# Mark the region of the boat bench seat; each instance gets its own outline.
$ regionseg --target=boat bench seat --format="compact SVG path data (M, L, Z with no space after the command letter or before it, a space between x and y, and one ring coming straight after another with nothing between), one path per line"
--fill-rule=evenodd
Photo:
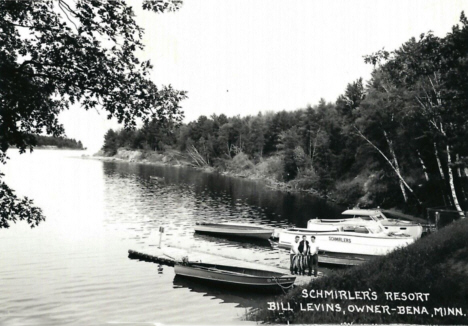
M366 228L362 227L357 227L355 230L356 233L369 233L369 232Z

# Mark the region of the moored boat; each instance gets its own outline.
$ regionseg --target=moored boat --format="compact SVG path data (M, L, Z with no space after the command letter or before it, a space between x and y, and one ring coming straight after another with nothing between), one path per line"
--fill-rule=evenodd
M294 243L296 235L301 238L304 234L309 240L312 235L316 237L316 242L319 247L319 262L323 262L336 264L355 265L367 260L372 257L384 255L398 248L407 246L415 241L412 237L404 234L390 234L386 232L380 223L373 221L362 221L357 224L355 220L348 223L344 222L337 224L316 224L314 229L306 228L292 228L284 230L279 234L279 247L289 248Z
M233 237L252 238L268 240L272 235L273 229L260 226L254 226L246 224L220 223L197 223L194 228L195 232L220 235L224 236Z
M202 281L213 282L226 286L231 286L266 291L280 291L289 288L294 284L296 277L289 275L277 272L239 267L204 263L181 262L175 264L174 268L176 275L192 278Z
M373 221L381 223L386 232L397 234L407 234L416 240L420 238L424 229L421 224L398 219L390 219L386 217L380 209L350 209L343 212L340 219L312 219L308 221L307 228L312 230L316 229L318 225L339 225L343 223L350 223L354 222L358 224L364 221Z

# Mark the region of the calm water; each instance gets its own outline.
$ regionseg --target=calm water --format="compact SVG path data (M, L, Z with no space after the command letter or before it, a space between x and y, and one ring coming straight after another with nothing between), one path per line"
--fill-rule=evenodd
M311 196L284 193L270 190L258 182L205 173L186 168L164 167L80 159L82 152L38 150L31 154L20 155L15 151L8 152L11 159L1 170L6 174L5 181L21 195L33 198L37 206L42 208L48 219L37 228L31 229L22 222L6 230L0 228L0 325L102 325L115 323L146 324L241 324L246 311L252 307L264 306L268 298L264 296L224 291L175 277L172 267L164 267L163 273L158 273L157 265L128 259L128 249L147 248L157 245L159 226L165 226L165 244L195 252L207 253L277 266L288 261L287 252L276 247L275 243L267 244L246 243L193 234L193 225L200 221L219 221L251 222L279 227L292 225L305 226L308 219L314 217L338 216L341 210ZM149 176L165 177L158 181Z

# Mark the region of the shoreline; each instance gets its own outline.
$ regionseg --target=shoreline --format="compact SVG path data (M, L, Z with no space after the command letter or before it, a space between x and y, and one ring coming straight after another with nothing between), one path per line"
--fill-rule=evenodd
M39 150L68 150L81 151L85 151L88 149L86 148L75 148L67 147L45 146L35 146L32 151ZM13 146L9 148L19 150L19 148ZM29 148L25 150L29 152Z
M104 161L112 161L130 163L144 164L160 166L187 167L200 171L208 173L217 173L224 176L261 182L269 189L275 191L280 191L284 193L305 194L311 195L330 202L337 205L349 208L353 207L352 204L347 204L339 203L332 197L321 193L314 189L301 189L289 184L285 182L278 181L271 177L254 173L248 173L249 170L238 172L226 170L221 170L214 167L202 167L194 165L187 161L179 151L173 151L166 153L161 153L146 151L131 150L119 149L117 154L112 156L107 156L101 151L91 155L81 155L82 158L94 159ZM426 219L422 217L407 214L393 207L391 208L382 208L382 211L389 214L398 219L409 220L421 223L427 223Z
M288 183L275 180L273 178L262 175L245 173L226 170L222 171L213 167L202 167L191 164L185 159L178 159L174 156L182 156L181 152L173 153L175 152L162 154L155 152L149 152L130 150L125 150L119 149L118 154L111 156L105 156L103 152L100 151L92 155L82 155L82 158L99 160L104 161L112 161L130 163L144 164L160 166L187 167L200 171L208 173L217 173L224 176L263 182L266 187L272 190L290 193L302 193L311 195L331 202L336 204L336 200L314 189L302 189L294 187ZM155 159L155 156L162 159L161 160Z

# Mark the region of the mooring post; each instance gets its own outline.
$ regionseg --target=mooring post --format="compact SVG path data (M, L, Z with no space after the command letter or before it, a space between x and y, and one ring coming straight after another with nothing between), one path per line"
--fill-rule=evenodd
M164 227L160 226L159 229L159 244L158 248L161 249L162 243L162 239L164 231Z

